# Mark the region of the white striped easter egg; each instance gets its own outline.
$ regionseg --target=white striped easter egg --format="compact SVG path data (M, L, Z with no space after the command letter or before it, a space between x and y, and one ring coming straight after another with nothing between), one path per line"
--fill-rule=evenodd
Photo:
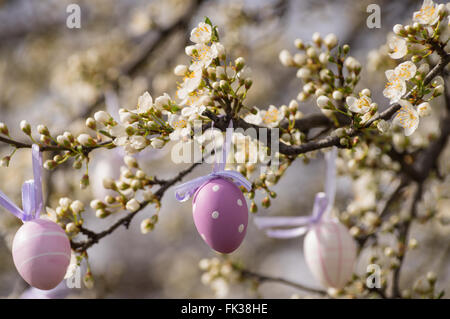
M68 266L70 262L71 252L70 243L63 229L58 225L51 221L43 219L35 219L26 222L17 232L14 238L12 249L14 263L19 273L27 283L36 288L43 290L49 290L55 288L64 278Z
M356 243L349 233L346 227L337 221L333 220L327 220L314 225L308 232L304 241L304 254L306 262L310 270L318 281L326 287L343 288L350 279L353 273L356 256Z

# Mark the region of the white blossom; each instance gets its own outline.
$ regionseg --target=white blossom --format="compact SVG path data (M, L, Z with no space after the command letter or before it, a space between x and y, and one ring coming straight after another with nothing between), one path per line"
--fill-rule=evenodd
M389 53L389 56L394 59L399 59L403 57L407 54L407 43L405 39L397 37L392 37L389 42L389 48L391 49L391 53Z
M195 105L191 106L188 106L184 107L181 111L181 115L186 118L190 121L192 121L198 118L206 109L207 108L203 105Z
M261 113L258 109L258 112L255 114L250 113L245 116L244 119L247 122L251 124L258 125L260 125L262 122L262 118Z
M183 140L190 136L191 130L191 126L189 122L182 116L175 114L169 114L169 124L174 130L169 136L171 140L177 141L177 140L181 139Z
M424 102L420 104L419 104L417 108L417 111L420 117L425 117L430 115L431 113L431 107L429 103L428 102Z
M348 96L346 99L346 102L349 108L349 110L355 113L365 114L369 111L371 107L370 106L372 102L371 98L366 95L362 94L361 94L360 98L356 98L352 96Z
M200 22L196 28L195 28L191 31L190 40L195 43L200 44L205 44L211 41L212 29L210 25L206 23L202 22Z
M404 132L406 136L411 136L417 128L419 124L419 116L417 112L413 107L410 102L401 99L398 103L401 105L401 109L397 112L395 118L394 116L393 124L400 126L404 128Z
M196 52L193 57L193 62L190 66L189 69L192 71L199 69L207 68L216 57L218 57L218 52L216 44L214 44L211 46L206 45L206 44L201 43L195 45L195 50Z
M177 91L177 97L183 100L187 98L190 93L197 89L201 82L202 78L202 71L201 69L197 69L197 70L190 72L184 77L184 81L183 82Z
M166 93L165 93L162 95L155 99L155 103L154 104L155 108L159 110L163 110L164 108L164 106L168 105L171 99L169 95Z
M279 122L284 118L284 114L278 110L275 106L271 105L270 105L268 110L262 110L261 112L262 122L268 126L269 127L274 127L278 126Z
M439 12L436 7L433 1L431 0L424 0L424 1L420 10L413 13L413 21L415 21L421 24L430 25L434 25L439 19Z
M383 91L383 95L388 98L390 99L390 103L392 103L396 102L401 99L401 97L405 94L406 90L406 85L405 81L400 78L395 74L394 70L387 70L385 73L388 81L385 86L385 88Z
M138 100L138 104L137 108L139 113L144 113L149 111L153 106L153 100L149 92L145 92L142 96L140 96Z
M410 61L406 61L397 66L394 70L388 70L385 72L388 81L382 94L386 97L389 98L391 103L397 102L406 92L406 85L405 81L410 79L416 74L417 68L415 64Z

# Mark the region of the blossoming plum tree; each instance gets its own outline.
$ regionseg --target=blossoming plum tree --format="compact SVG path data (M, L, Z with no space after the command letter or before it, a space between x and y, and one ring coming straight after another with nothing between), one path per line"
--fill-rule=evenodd
M17 149L38 144L42 152L52 152L52 157L43 163L46 169L53 170L70 161L75 170L86 169L79 186L86 189L90 183L88 167L91 152L111 152L118 147L126 152L118 179L107 178L103 180L103 187L110 191L109 195L91 201L90 206L98 218L106 218L113 214L121 214L121 218L99 233L90 230L84 219L86 212L85 204L69 195L60 199L57 207L47 207L48 218L59 224L70 237L75 264L88 258L88 249L122 226L127 227L144 207L153 206L156 213L141 222L141 233L148 233L157 226L162 198L170 187L177 184L200 164L196 162L170 179L162 179L140 168L140 158L133 156L148 148L164 149L170 141L195 142L204 150L208 138L206 132L211 126L224 132L232 120L234 128L249 129L267 128L272 136L279 133L279 152L275 154L280 164L277 169L267 168L259 177L255 174L257 166L249 161L249 145L238 150L231 164L252 182L252 190L245 193L250 201L250 211L256 214L259 204L254 197L257 192L264 194L261 205L268 208L277 196L270 188L282 179L290 165L298 159L309 160L318 152L334 146L340 148L338 166L340 174L349 176L362 185L346 209L335 214L358 243L360 252L370 251L369 263L383 264L383 280L380 289L370 288L365 284L366 274L356 274L343 290L318 290L277 278L255 273L228 258L200 260L200 268L205 272L201 280L219 292L229 282L248 280L252 282L277 281L312 293L334 297L342 296L395 298L412 296L442 297L443 292L434 290L436 279L433 273L426 274L429 285L426 289L400 287L399 280L406 253L417 246L417 241L408 234L412 223L444 218L424 206L438 201L449 196L441 186L448 182L448 167L441 167L439 159L445 150L450 132L450 91L445 89L449 70L450 55L448 51L450 7L425 0L421 9L414 13L411 25L394 25L394 35L388 44L390 58L395 60L396 68L386 71L385 100L376 101L369 88L358 88L363 65L351 55L350 45L340 43L334 33L323 37L315 32L310 43L295 39L296 54L283 49L278 57L284 66L297 69L297 76L303 83L301 91L288 105L261 107L249 106L245 101L253 82L248 65L242 56L232 60L233 54L221 43L219 29L207 18L193 29L190 35L191 45L186 46L185 53L190 59L189 65L176 65L173 73L180 78L175 97L164 94L154 99L148 91L142 94L134 109L121 108L116 115L102 109L86 119L86 131L76 136L70 132L53 133L43 124L34 129L25 119L19 127L30 141L25 143L12 137L6 124L0 123L0 142L11 145L12 153L1 160L1 165L7 168ZM422 118L440 111L439 134L427 137L423 144L415 145L408 136L415 134ZM319 112L305 116L299 109L299 104L309 99L315 99ZM378 189L369 191L361 179L363 169ZM246 136L247 141L269 150L271 145L258 140L258 136ZM387 233L395 235L395 244L384 246L378 242ZM442 95L445 108L432 107L433 100ZM202 135L194 135L195 121L201 121ZM398 202L409 201L406 208L398 209ZM88 270L85 281L92 282L92 272ZM318 128L322 129L317 136L310 133Z

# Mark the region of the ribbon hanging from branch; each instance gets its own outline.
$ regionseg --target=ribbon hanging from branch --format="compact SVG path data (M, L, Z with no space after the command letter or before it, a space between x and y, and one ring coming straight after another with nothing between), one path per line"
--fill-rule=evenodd
M330 218L331 210L334 204L336 189L336 167L335 163L337 155L337 150L334 146L331 151L325 155L326 157L326 173L325 192L316 193L312 214L310 216L290 217L255 217L254 221L258 228L266 230L266 234L270 237L277 238L292 238L304 235L312 225L319 223L324 218ZM285 227L278 230L279 227Z
M244 187L247 191L251 191L251 184L243 175L236 171L230 170L225 170L226 160L231 147L233 128L233 123L231 119L229 125L226 131L226 135L222 150L222 158L218 157L215 151L215 156L216 160L214 165L213 172L205 176L200 177L179 185L175 187L175 196L178 201L183 202L192 197L200 186L209 181L216 178L225 178L229 179L237 185Z
M22 203L23 209L21 209L2 192L0 190L0 205L17 217L23 221L27 221L38 218L43 208L42 183L42 154L37 144L32 144L32 162L34 179L24 182L22 189Z

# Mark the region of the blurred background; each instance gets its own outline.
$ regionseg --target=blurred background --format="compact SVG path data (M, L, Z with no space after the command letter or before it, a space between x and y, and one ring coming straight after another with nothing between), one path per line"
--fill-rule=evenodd
M0 0L0 120L9 126L12 136L21 136L19 122L26 118L32 125L45 124L55 133L68 130L74 133L85 131L84 119L98 109L116 110L121 107L133 108L141 94L147 90L155 97L165 92L175 96L177 78L172 73L174 66L190 61L184 52L192 27L207 16L218 26L221 39L231 59L243 55L252 71L253 85L246 104L265 108L272 104L279 106L295 99L301 87L293 69L283 67L278 59L279 52L285 48L293 52L296 37L311 42L311 35L317 31L324 35L333 32L338 36L340 44L349 43L352 55L364 64L360 87L370 87L374 97L382 107L389 102L381 95L384 84L384 71L389 66L389 60L383 59L383 46L394 24L407 22L423 1L284 0L274 1L126 0L40 0ZM122 227L88 251L95 281L93 289L75 289L69 293L71 297L106 298L156 298L255 297L288 298L294 293L302 295L306 293L275 283L263 284L257 293L247 285L232 285L225 288L227 293L217 294L200 280L202 273L198 266L199 259L217 256L198 235L192 219L190 202L179 204L169 189L163 200L159 223L152 232L143 236L139 229L140 220L151 216L152 207L137 216L128 230ZM255 228L250 218L247 236L243 244L231 257L244 263L248 269L319 287L309 272L301 254L302 239L279 241L269 239ZM274 189L278 194L270 209L260 209L258 215L302 215L311 213L313 195L322 189L324 166L322 155L307 165L297 160ZM120 154L115 151L91 153L91 187L81 191L78 185L82 172L61 167L46 176L45 191L48 206L55 207L58 198L65 196L82 200L87 206L91 198L104 196L101 181L106 176L117 177L121 160ZM438 275L442 288L450 288L449 226L429 231L419 228L414 230L429 249L422 249L413 263L407 262L401 281L407 283L408 277L432 268ZM21 224L0 207L0 298L19 298L27 287L14 268L10 249L14 234ZM0 168L0 189L20 204L20 185L31 176L29 150L19 150L11 162L10 168ZM140 162L148 172L162 178L173 176L185 166L170 162L170 146L167 151L149 151ZM350 179L340 178L337 197L337 207L344 209L353 195ZM367 6L370 2L381 6L381 29L370 29L366 26ZM69 29L66 25L67 7L71 2L81 6L81 29ZM107 228L119 215L100 220L90 211L84 214L88 228L97 231ZM317 107L309 102L299 104L303 113L317 112ZM204 165L189 176L199 176L210 171L209 165ZM8 146L0 145L1 157L9 152Z

